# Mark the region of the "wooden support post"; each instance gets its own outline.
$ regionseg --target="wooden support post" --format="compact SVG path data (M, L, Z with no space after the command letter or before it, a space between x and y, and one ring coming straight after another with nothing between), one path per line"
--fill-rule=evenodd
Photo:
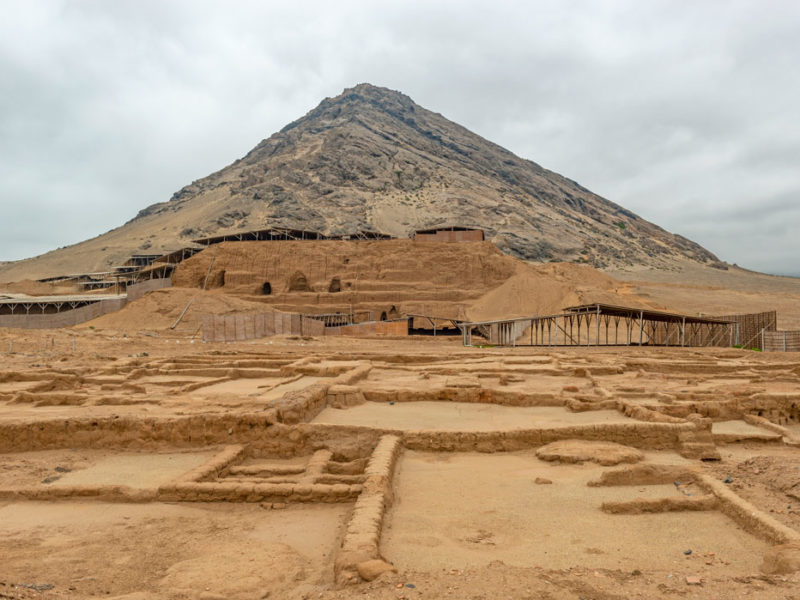
M644 326L643 315L643 311L640 311L640 336L639 345L642 346L643 344L643 336Z
M600 307L598 304L597 308L596 319L597 320L596 327L596 346L600 346Z

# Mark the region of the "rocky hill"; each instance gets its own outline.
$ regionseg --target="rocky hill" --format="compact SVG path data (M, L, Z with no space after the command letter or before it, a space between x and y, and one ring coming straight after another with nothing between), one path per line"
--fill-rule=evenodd
M125 225L92 240L0 268L0 281L72 272L100 270L118 263L130 253L166 251L190 244L192 239L214 234L282 226L339 234L368 229L406 237L412 230L444 225L477 226L504 252L533 261L577 261L603 268L642 265L662 268L686 259L703 264L717 264L715 256L692 241L668 232L588 190L569 179L519 157L414 102L404 94L363 83L321 103L318 107L257 145L247 155L219 171L182 188L169 201L150 205Z

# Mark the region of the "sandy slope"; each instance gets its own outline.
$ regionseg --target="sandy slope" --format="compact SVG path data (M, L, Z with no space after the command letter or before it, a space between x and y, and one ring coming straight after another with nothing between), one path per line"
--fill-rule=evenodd
M624 282L630 291L643 300L668 306L673 310L690 314L729 314L778 310L778 328L783 329L800 329L800 278L768 275L734 267L724 270L693 265L688 263L681 265L681 271L664 271L644 268L624 271L612 270L607 274Z

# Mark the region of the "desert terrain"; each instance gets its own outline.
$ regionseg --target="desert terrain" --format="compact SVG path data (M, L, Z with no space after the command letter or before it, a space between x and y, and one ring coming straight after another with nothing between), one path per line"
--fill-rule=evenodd
M800 598L800 353L771 352L726 338L710 347L680 347L668 331L644 341L644 311L668 311L673 321L777 311L777 329L800 330L800 280L748 272L531 162L522 159L395 92L363 83L323 103L228 166L141 210L133 220L94 239L0 267L0 368L0 598L271 600L456 599ZM549 316L587 303L597 305L595 347L578 331L572 345L497 347L489 334L467 347L454 323ZM600 304L639 311L639 345L611 345L600 345ZM414 231L438 226L481 229L478 242L417 241ZM155 268L133 264L176 251L181 261ZM287 235L235 240L275 228ZM232 237L220 243L197 239L221 233Z
M153 305L171 293L176 311L192 291L176 289L152 293L122 311L75 328L40 331L3 330L0 381L0 598L326 598L655 598L797 598L800 543L800 355L719 348L463 348L459 337L370 339L286 336L226 344L202 343L188 314L186 326L170 331L171 314L160 315ZM196 302L222 303L224 292L208 293Z

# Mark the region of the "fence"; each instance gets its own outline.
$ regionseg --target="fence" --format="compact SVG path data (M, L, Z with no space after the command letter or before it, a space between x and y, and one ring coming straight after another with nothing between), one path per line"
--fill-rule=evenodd
M322 321L307 318L298 314L290 313L272 312L267 313L220 315L205 315L202 320L203 340L211 342L228 342L248 340L283 334L294 335L321 336L325 334L325 327Z
M738 346L751 349L756 348L761 348L762 342L762 331L767 332L775 332L777 329L777 315L776 311L768 311L768 312L722 316L713 318L734 322L736 331L735 338L733 343Z
M127 294L127 301L130 302L138 299L142 297L148 292L171 287L171 279L167 277L165 278L158 278L149 280L128 286L126 290Z
M472 335L476 334L486 339L491 345L514 346L615 346L619 345L700 346L723 346L732 345L734 340L734 323L716 318L701 317L596 303L565 308L562 314L514 318L480 322L459 322L464 346L472 346Z
M800 352L800 331L764 331L761 336L761 340L762 350L766 352Z
M0 315L0 327L28 329L52 329L73 326L93 319L108 313L115 312L125 307L126 299L123 297L118 299L107 299L77 308L56 313L38 314L26 314Z
M149 280L135 285L128 286L126 296L101 300L75 308L62 308L70 302L57 299L47 299L37 302L35 297L30 299L30 303L36 303L45 306L44 310L48 308L57 307L57 312L50 312L39 314L23 313L0 315L0 327L27 329L53 329L73 326L122 309L129 302L140 298L148 292L158 289L166 288L171 286L170 278ZM81 304L93 300L91 295L71 297L73 301L80 299Z

